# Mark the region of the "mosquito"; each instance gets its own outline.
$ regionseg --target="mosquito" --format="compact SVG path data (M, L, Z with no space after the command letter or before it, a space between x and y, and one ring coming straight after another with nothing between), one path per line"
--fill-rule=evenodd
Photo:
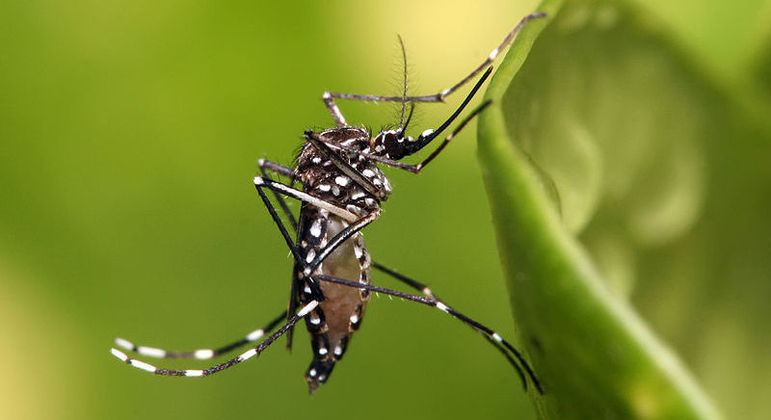
M292 254L294 263L288 308L264 326L233 342L220 347L190 351L171 351L145 346L138 346L122 338L115 339L116 346L143 356L159 358L212 359L263 339L255 346L236 357L206 369L164 369L128 356L122 351L112 347L111 353L126 364L157 375L195 377L211 375L241 363L261 353L283 335L287 335L287 347L291 348L293 327L303 319L310 335L313 358L305 375L311 395L329 378L336 364L343 358L352 336L361 326L366 306L372 292L393 296L436 308L474 329L502 353L518 374L525 390L529 380L540 394L543 389L532 368L518 350L498 333L462 313L442 300L424 284L373 261L365 245L361 230L380 217L382 204L392 192L390 183L378 165L390 166L417 174L435 158L467 124L491 103L485 102L473 109L424 160L416 164L399 162L403 158L415 154L441 135L461 114L492 72L492 62L513 40L518 31L529 21L547 15L536 12L522 18L481 64L456 84L434 95L407 96L405 48L400 38L405 65L404 88L402 96L380 96L324 92L322 99L337 126L318 132L306 130L296 166L291 168L263 159L258 160L261 175L254 178L256 190ZM335 102L336 99L361 101L402 102L398 128L382 130L374 136L365 128L349 125ZM481 73L480 77L457 109L437 129L427 129L415 138L406 135L415 103L444 102L446 98ZM373 285L370 277L373 268L400 281L422 295L412 294ZM301 202L299 216L295 218L284 197ZM288 228L267 193L271 193L288 223ZM283 184L271 178L271 174L285 177L291 182Z

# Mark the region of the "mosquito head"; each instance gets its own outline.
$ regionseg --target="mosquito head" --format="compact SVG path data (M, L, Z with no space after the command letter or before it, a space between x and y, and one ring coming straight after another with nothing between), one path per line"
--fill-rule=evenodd
M410 145L416 140L409 136L404 136L403 130L398 130L386 130L382 131L373 138L371 149L374 155L393 160L398 160L412 153Z

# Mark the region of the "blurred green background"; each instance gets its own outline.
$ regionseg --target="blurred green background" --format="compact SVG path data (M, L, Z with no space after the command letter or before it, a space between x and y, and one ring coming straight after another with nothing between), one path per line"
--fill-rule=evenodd
M382 297L373 299L362 329L328 384L310 398L303 377L311 355L302 330L290 355L281 343L255 360L205 380L154 377L119 364L107 351L117 334L142 344L184 349L215 346L253 330L286 306L291 268L290 256L251 184L259 157L290 164L304 129L329 127L332 123L319 97L324 90L396 94L400 90L401 62L396 33L406 38L412 93L432 93L450 85L482 59L520 17L534 9L537 2L264 2L0 2L0 403L3 418L332 418L365 415L369 418L529 418L534 414L517 378L497 352L463 326L427 308ZM514 331L473 144L473 129L468 130L420 177L390 170L395 192L381 219L365 233L375 259L427 283L450 303L514 337ZM672 30L673 38L725 86L747 86L757 56L768 49L769 1L753 0L708 4L691 0L674 4L659 0L645 5ZM747 381L742 362L768 372L768 334L747 336L768 311L743 316L742 297L763 298L769 289L760 287L720 300L735 318L710 336L716 352L698 352L684 340L675 344L699 379L710 379L705 386L727 413L760 412L767 406L758 390L769 390L768 380ZM397 120L398 105L340 103L349 121L377 128ZM633 301L667 339L679 336L668 321L683 319L676 307L661 308L659 296L644 295ZM460 98L453 98L448 105L419 106L413 128L434 126ZM713 323L706 306L688 309L687 318ZM762 286L768 279L768 266L745 273ZM392 280L376 274L376 283L394 287ZM180 362L169 367L202 367L208 364ZM761 239L757 261L768 252ZM766 196L754 209L768 209Z

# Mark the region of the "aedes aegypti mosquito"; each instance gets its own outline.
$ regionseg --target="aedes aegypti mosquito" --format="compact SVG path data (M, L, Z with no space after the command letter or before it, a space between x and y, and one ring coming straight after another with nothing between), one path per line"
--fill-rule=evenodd
M280 327L256 346L224 363L201 370L196 369L178 370L159 368L128 356L118 349L111 349L112 354L127 364L158 375L173 376L206 376L219 372L259 354L286 333L290 348L293 326L303 318L311 337L313 358L305 376L311 393L327 381L336 363L342 359L352 334L360 327L371 292L386 294L434 307L454 317L478 332L500 351L517 371L526 390L528 377L540 394L543 390L531 367L516 348L491 329L461 313L437 297L427 286L371 260L360 231L379 217L382 203L392 192L388 179L379 168L378 163L418 173L440 153L460 130L490 103L486 101L469 113L432 153L419 164L407 164L398 161L420 151L449 127L463 111L492 71L492 62L529 20L546 16L541 13L532 13L522 19L480 65L455 85L435 95L407 96L406 70L403 96L360 95L324 92L323 100L337 127L318 132L304 131L305 141L294 169L261 159L259 165L262 175L254 178L256 189L289 248L295 260L288 309L263 327L234 342L215 349L203 349L192 351L171 351L137 345L119 337L114 341L120 348L150 357L167 358L211 359L256 341ZM367 129L348 125L334 99L369 101L401 102L402 109L398 128L381 131L373 137ZM405 135L416 102L444 102L445 98L483 71L486 70L457 109L436 129L425 130L416 138ZM371 267L389 275L424 295L420 296L371 285ZM272 191L276 201L297 234L294 240L266 193L266 189ZM301 201L299 218L295 219L283 196ZM269 172L286 177L291 181L290 186L270 179ZM294 183L301 183L302 189L293 188ZM411 108L405 120L407 103Z

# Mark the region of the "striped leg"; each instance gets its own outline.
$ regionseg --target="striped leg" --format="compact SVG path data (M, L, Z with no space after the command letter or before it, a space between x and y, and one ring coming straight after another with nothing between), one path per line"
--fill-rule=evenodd
M509 351L526 373L539 393L543 395L543 390L540 383L532 369L525 359L517 349L493 330L461 313L440 300L433 298L418 296L402 292L370 285L329 276L321 274L316 274L312 276L318 280L345 285L351 287L369 290L375 292L398 297L426 305L434 307L450 315L484 335L490 341L502 345L504 349ZM413 280L409 279L406 283L414 287L421 287L421 290L426 290L434 296L424 285ZM527 387L526 382L523 382L526 390ZM406 277L400 275L401 278L406 279ZM521 370L519 375L523 376ZM508 360L513 360L509 356Z
M284 325L258 345L237 357L220 364L202 370L196 369L177 370L171 369L159 368L140 360L129 358L126 354L119 350L112 348L110 351L115 357L128 364L139 369L162 376L180 376L193 377L208 376L231 367L261 353L299 321L318 306L318 301L313 300L307 304L295 315L288 320Z
M189 359L208 360L230 352L245 345L256 341L263 337L266 333L271 333L281 321L286 319L286 311L281 314L265 326L249 333L245 337L222 346L215 349L200 349L192 351L174 351L145 346L136 345L129 341L122 338L116 338L114 343L118 346L128 351L137 353L144 356L159 358L180 359Z
M268 174L268 171L287 177L291 180L291 185L293 185L296 180L294 171L290 168L284 166L264 159L258 159L258 165L262 174L265 179L272 180ZM281 194L274 190L273 193L274 197L279 204L282 210L289 220L293 230L297 231L297 222L294 218L286 202Z
M499 46L493 50L483 62L464 78L452 86L438 93L432 95L414 96L391 96L351 94L331 92L324 92L322 98L328 110L338 126L346 126L347 124L334 99L356 100L362 101L397 102L444 102L445 98L467 83L486 68L490 66L495 59L513 40L515 36L524 25L529 21L538 18L546 17L547 15L539 12L535 12L528 15L521 19L517 24L506 36Z

